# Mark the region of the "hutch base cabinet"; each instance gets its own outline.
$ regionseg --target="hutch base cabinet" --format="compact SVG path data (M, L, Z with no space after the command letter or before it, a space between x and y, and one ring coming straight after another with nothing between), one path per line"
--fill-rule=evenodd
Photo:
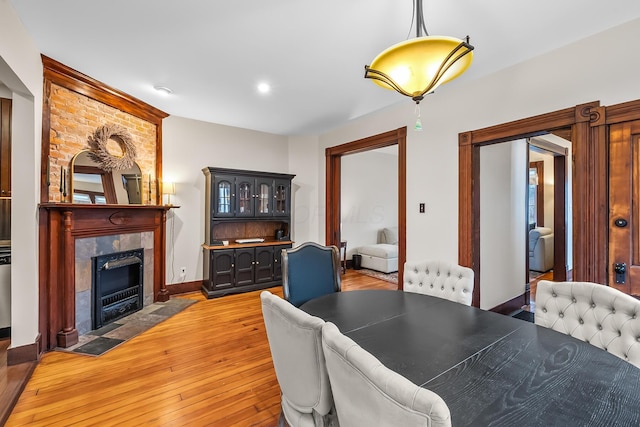
M281 250L293 247L290 238L291 203L291 182L294 175L264 172L207 167L202 170L205 176L205 241L203 245L203 277L202 292L208 298L282 285Z

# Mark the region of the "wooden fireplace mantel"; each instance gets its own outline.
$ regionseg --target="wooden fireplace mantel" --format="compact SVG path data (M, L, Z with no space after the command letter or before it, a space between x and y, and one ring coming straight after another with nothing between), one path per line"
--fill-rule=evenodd
M40 239L39 243L40 317L40 330L42 335L44 350L50 350L56 347L70 347L78 342L78 332L75 325L75 239L82 238L144 232L154 232L154 254L153 277L154 301L168 301L169 295L165 281L166 230L166 212L174 206L152 205L88 205L64 203L42 203L39 210Z

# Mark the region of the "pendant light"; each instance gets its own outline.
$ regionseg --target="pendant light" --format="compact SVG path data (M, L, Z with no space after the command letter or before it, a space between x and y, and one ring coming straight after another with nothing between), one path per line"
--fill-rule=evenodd
M373 60L370 66L365 65L365 78L370 78L378 85L387 89L392 89L404 95L412 98L417 104L423 99L425 94L433 91L438 86L454 79L462 74L471 64L473 57L473 46L469 44L469 36L465 40L444 36L429 36L424 21L422 9L422 0L414 0L414 16L417 20L416 25L416 38L405 40L386 49Z

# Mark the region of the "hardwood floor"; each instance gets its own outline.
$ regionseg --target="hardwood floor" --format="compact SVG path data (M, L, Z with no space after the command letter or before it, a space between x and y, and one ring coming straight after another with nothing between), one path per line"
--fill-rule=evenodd
M10 408L14 405L36 366L36 362L24 363L12 366L7 366L7 349L10 344L10 339L2 339L0 342L0 425L4 425L4 423L8 417L10 412Z
M548 280L553 281L553 269L539 276L534 279L530 280L530 304L522 307L522 309L526 311L535 312L535 297L537 286L537 282L541 280Z
M280 392L273 368L263 323L259 295L259 291L206 300L199 292L178 297L196 299L198 303L100 357L87 356L54 351L44 355L19 399L5 426L140 426L275 426L280 412ZM359 289L397 289L395 284L347 270L342 282L343 291ZM282 297L282 287L269 289Z

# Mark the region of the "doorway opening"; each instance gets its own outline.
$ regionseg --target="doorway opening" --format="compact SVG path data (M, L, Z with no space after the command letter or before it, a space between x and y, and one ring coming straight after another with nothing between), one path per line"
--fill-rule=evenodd
M327 148L325 153L326 157L326 231L325 240L327 245L334 245L340 248L341 236L341 228L342 160L342 156L364 152L397 145L397 152L398 162L397 199L398 213L397 217L398 235L398 288L402 290L403 268L406 258L406 126L392 131L332 147Z
M481 281L481 273L488 267L480 259L486 259L487 252L481 250L482 235L480 210L482 189L480 152L483 146L499 145L519 139L531 138L552 134L571 141L570 156L567 148L564 156L554 156L554 182L565 182L563 176L570 176L570 183L564 186L558 186L559 191L554 191L554 205L571 207L571 244L567 245L568 239L554 239L554 281L567 281L567 252L571 253L572 280L600 282L605 260L599 256L602 246L601 223L606 222L606 213L600 206L606 191L606 165L602 160L602 152L605 147L605 141L592 131L592 127L600 123L602 116L598 101L537 116L459 134L459 264L470 267L475 271L473 305L482 308L508 314L520 309L525 304L525 294L520 290L521 283L528 283L527 270L522 269L521 277L512 287L496 285L494 279L503 277L500 267L490 281ZM564 226L563 236L567 236L567 221L566 212L560 213L556 210L554 217L554 233L559 234ZM567 198L567 187L571 186L571 197ZM523 225L522 233L528 232L528 225ZM572 169L568 173L569 163Z

